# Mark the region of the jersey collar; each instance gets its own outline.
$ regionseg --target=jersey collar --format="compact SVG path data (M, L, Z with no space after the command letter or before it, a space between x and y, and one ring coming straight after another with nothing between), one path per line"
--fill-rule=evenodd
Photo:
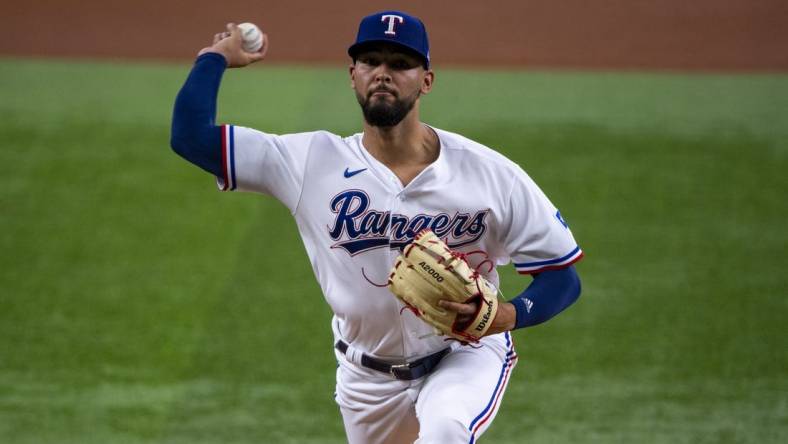
M425 124L429 128L437 135L439 143L439 151L438 158L421 171L418 176L411 181L408 185L403 188L401 183L394 173L385 165L370 154L362 142L363 138L363 133L356 133L358 147L366 161L388 186L394 186L397 192L406 193L414 190L418 190L436 185L436 182L446 180L449 176L446 164L446 139L441 130Z

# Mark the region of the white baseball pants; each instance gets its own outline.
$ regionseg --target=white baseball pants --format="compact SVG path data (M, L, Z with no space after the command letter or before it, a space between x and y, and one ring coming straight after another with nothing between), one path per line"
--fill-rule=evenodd
M431 374L413 381L400 381L386 374L351 363L337 351L338 366L337 371L336 401L340 408L349 444L439 444L474 443L488 428L496 415L513 368L517 361L510 333L505 333L482 338L481 347L457 346L442 360Z

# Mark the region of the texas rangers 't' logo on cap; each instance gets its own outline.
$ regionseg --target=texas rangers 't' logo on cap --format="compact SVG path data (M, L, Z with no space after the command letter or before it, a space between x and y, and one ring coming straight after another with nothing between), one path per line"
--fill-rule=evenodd
M422 21L415 17L399 11L384 11L364 17L360 23L355 43L349 47L348 54L354 59L360 51L377 43L386 43L400 46L414 53L422 58L425 68L429 69L430 61L429 46L426 28Z
M395 27L397 23L403 23L404 20L402 16L389 14L381 15L381 21L385 22L388 21L388 28L384 33L388 35L396 35Z

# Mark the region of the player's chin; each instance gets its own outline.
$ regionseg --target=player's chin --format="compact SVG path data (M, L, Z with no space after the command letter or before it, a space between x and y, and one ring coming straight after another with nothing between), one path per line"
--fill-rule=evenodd
M367 122L373 126L386 127L394 126L400 122L404 116L402 110L390 103L382 103L375 101L373 101L368 103L364 110L364 116Z
M414 103L412 102L397 100L382 100L374 99L363 102L361 105L365 119L370 125L380 127L390 127L395 126L403 120L413 107Z
M384 114L391 113L396 107L394 102L391 102L379 100L368 100L365 107L368 112L376 114Z

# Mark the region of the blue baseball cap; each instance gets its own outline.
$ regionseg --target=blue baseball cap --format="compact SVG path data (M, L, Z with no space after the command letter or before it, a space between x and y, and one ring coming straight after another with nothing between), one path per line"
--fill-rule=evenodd
M361 20L355 43L348 48L348 54L354 59L366 46L377 43L390 43L414 52L423 59L425 68L429 69L430 64L429 45L426 29L422 21L414 16L398 11L383 11L365 17Z

